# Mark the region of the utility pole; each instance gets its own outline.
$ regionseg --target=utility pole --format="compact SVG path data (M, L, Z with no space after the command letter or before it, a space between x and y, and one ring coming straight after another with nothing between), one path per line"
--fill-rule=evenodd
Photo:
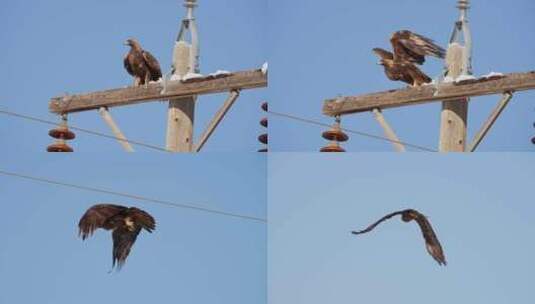
M458 0L458 7L460 11L460 18L455 24L454 30L449 45L446 58L446 71L445 76L454 79L460 76L472 76L471 61L471 51L472 47L471 34L467 17L467 12L469 8L469 0ZM439 147L440 152L465 152L467 132L467 124L468 106L469 98L464 98L457 100L444 101L442 105ZM465 43L461 44L460 39L461 33Z
M435 85L405 88L355 96L349 96L326 99L323 105L323 114L335 118L340 116L366 112L373 112L376 118L385 131L386 136L392 141L397 151L402 151L402 146L393 130L381 114L383 110L407 106L411 106L434 102L442 102L441 123L439 146L439 152L474 152L480 144L511 100L516 92L531 90L535 90L535 71L519 72L506 74L494 73L478 77L472 76L472 40L466 12L469 8L469 0L458 0L458 7L460 11L460 17L455 26L447 52L444 76L450 80L440 81ZM486 96L489 95L502 95L500 100L471 142L467 145L466 140L468 101L471 97ZM461 43L460 35L464 38Z
M183 20L181 26L173 52L173 67L172 72L175 77L181 78L189 73L199 73L199 67L198 61L199 55L199 49L198 34L194 16L194 9L197 5L196 0L185 0L184 6L187 10L186 16ZM184 98L172 99L169 101L166 146L167 150L174 152L191 152L193 145L194 115L196 96L189 96ZM190 32L190 43L187 42L185 38L187 30Z
M205 75L199 74L199 44L198 33L194 15L194 9L197 5L197 0L185 0L184 5L187 9L186 16L183 18L173 51L172 70L161 82L151 82L143 86L132 86L71 95L64 95L50 98L49 111L62 117L59 127L51 131L50 135L59 141L48 147L49 150L58 151L72 150L64 141L75 138L73 133L67 130L67 114L98 110L104 120L109 125L117 139L127 151L133 150L111 115L108 110L113 107L127 106L163 100L169 100L168 111L168 122L166 138L166 150L172 152L199 152L214 133L220 123L243 91L253 89L264 88L268 86L267 65L255 69L239 71L219 71ZM228 97L209 123L196 144L193 143L194 118L195 103L199 95L228 93Z

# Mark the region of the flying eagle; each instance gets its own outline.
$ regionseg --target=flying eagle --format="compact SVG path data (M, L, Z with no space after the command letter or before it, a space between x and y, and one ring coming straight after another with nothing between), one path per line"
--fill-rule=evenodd
M93 234L96 229L101 228L108 230L113 230L112 234L113 240L113 259L112 270L117 263L119 269L123 266L138 235L142 228L151 233L155 228L156 224L154 218L146 212L140 209L133 207L127 207L110 204L97 204L88 209L79 221L79 236L84 240Z
M143 49L138 41L134 39L128 39L125 43L125 45L130 46L130 51L125 55L124 62L124 66L128 73L134 77L134 86L147 85L151 81L158 81L162 76L160 65L156 58L149 52Z
M394 33L390 39L393 49L393 53L380 48L374 48L373 50L381 59L379 64L384 66L385 73L390 80L397 81L402 81L412 86L419 86L432 81L430 77L423 73L416 65L422 65L425 61L425 56L433 56L439 58L445 58L446 51L441 47L435 44L433 40L407 30L403 30Z
M382 222L395 216L401 215L401 219L405 222L409 222L415 220L418 224L421 230L426 244L426 248L429 254L437 261L439 265L446 265L447 263L440 243L434 232L432 227L430 223L424 215L413 209L408 209L400 211L394 212L387 215L382 218L365 229L360 231L353 231L352 233L356 235L366 233L371 231L378 225Z

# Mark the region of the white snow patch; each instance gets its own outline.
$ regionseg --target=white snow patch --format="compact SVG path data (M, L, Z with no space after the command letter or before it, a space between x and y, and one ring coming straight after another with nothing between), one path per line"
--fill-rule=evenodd
M184 81L195 79L203 78L205 77L201 74L197 73L192 73L190 72L183 76L181 80Z
M264 75L267 74L268 70L268 62L265 62L262 66L261 70Z
M485 78L499 77L503 77L505 75L502 73L496 72L492 72L490 73L481 77Z
M175 81L183 79L182 78L181 76L174 74L172 75L171 76L169 80L171 81Z
M474 80L477 78L472 75L461 75L455 79L455 81L456 83L469 80Z
M445 83L451 83L455 81L456 80L452 78L454 77L448 76L444 78L442 82Z
M218 70L215 72L208 75L214 77L229 75L231 74L231 72L224 70Z

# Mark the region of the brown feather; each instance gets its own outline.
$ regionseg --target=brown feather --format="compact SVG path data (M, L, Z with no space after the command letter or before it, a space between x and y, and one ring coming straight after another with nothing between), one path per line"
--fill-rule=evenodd
M92 235L96 229L101 228L108 230L113 229L112 223L109 222L109 218L110 219L124 211L128 208L122 206L109 204L100 204L90 207L81 218L79 222L79 234L84 240L88 237Z
M137 81L137 84L140 85L146 84L146 79L150 81L158 81L162 76L160 65L158 61L150 52L143 50L141 46L137 40L133 39L128 39L127 44L131 47L129 51L125 56L123 63L125 68L130 75L134 76Z
M133 231L129 231L131 230L121 227L114 230L112 234L113 242L113 258L112 269L116 264L119 271L125 263L133 245L135 242L142 228L139 227Z
M394 52L394 60L399 61L406 61L419 64L423 64L425 61L425 56L433 56L439 58L445 58L445 50L439 46L431 39L407 30L403 30L394 33L391 38L391 42Z
M422 72L416 65L425 63L425 56L434 56L440 58L445 58L445 50L434 43L434 41L421 35L406 30L402 30L394 33L391 38L393 53L380 48L374 48L373 51L381 57L381 64L385 69L385 73L390 80L397 81L402 81L412 86L420 86L432 82L431 78Z
M413 209L407 209L405 210L399 211L388 214L369 226L365 229L360 231L352 231L352 233L357 235L370 232L377 226L381 223L395 216L401 215L404 222L409 222L415 220L418 224L420 228L426 244L426 248L429 254L441 265L446 265L447 263L440 243L430 223L424 215Z
M92 235L96 229L101 228L108 230L113 230L112 236L113 238L113 266L117 265L119 270L123 266L138 235L142 228L151 233L156 227L156 223L153 217L148 213L143 210L133 207L128 208L123 206L108 204L97 204L88 209L79 221L80 236L85 240L87 237Z

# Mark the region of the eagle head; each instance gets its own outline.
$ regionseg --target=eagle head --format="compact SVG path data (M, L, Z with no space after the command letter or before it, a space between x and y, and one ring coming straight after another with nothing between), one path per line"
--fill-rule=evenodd
M417 218L418 217L418 213L414 210L412 209L408 209L402 213L402 221L407 222L409 222Z
M134 38L130 38L125 41L124 45L132 47L135 47L139 46L139 42L135 39Z

